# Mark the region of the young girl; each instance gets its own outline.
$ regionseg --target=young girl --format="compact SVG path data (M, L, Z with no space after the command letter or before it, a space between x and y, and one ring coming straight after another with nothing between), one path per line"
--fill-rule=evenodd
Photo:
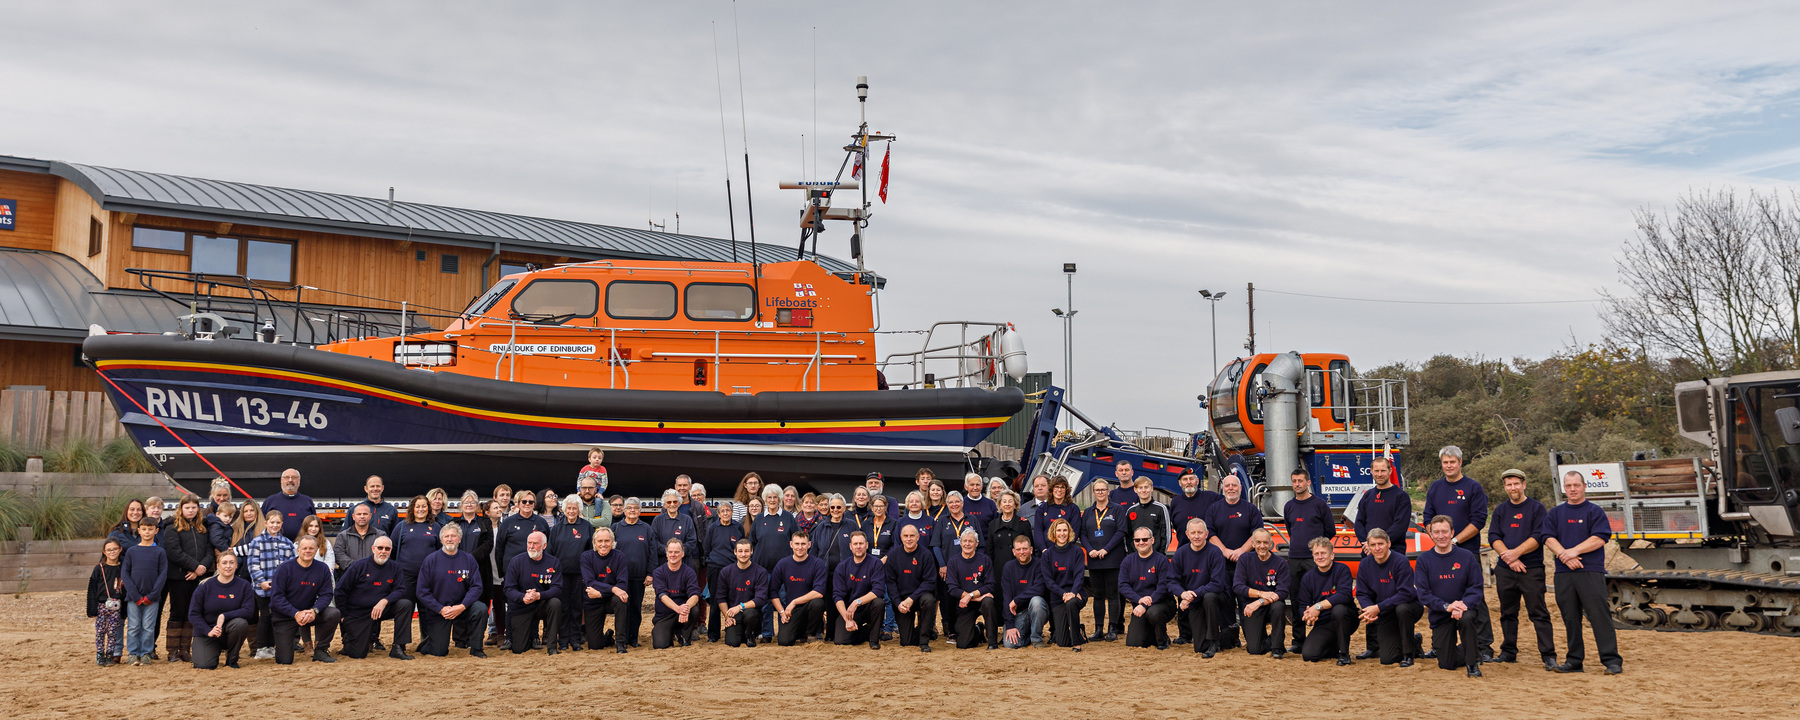
M323 564L335 573L336 569L334 553L332 545L325 536L321 519L316 515L309 515L303 519L296 539L310 535L315 537L320 549L315 559Z
M234 503L224 502L216 505L204 519L209 539L215 552L229 552L234 544L234 533L238 508Z
M265 515L263 532L253 538L246 546L250 579L256 596L256 615L258 619L256 638L252 643L254 659L274 659L273 615L269 605L275 570L282 564L296 557L295 545L281 534L283 516L279 510L271 510Z
M160 615L160 602L167 577L168 557L156 544L158 529L156 521L147 517L136 525L139 543L126 550L121 561L121 575L126 613L126 651L130 665L145 665L154 646L156 628Z
M103 667L120 664L119 660L123 647L123 624L122 619L124 596L122 577L122 557L125 549L118 540L108 539L103 545L103 560L95 567L88 586L87 615L95 619L96 664Z

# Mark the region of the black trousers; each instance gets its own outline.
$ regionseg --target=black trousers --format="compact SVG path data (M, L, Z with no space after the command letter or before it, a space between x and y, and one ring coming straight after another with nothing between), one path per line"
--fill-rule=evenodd
M1287 609L1287 620L1292 633L1292 645L1300 645L1304 639L1306 628L1300 617L1305 605L1298 602L1294 602L1295 598L1290 596ZM1289 587L1292 591L1297 593L1306 570L1314 566L1309 556L1305 558L1288 558L1289 580Z
M1302 660L1317 661L1348 654L1352 635L1360 622L1355 609L1352 605L1335 605L1321 613L1312 627L1306 628L1301 650Z
M1285 601L1274 601L1259 608L1241 623L1244 633L1246 650L1249 654L1258 655L1272 651L1285 651L1283 640L1286 618Z
M515 654L521 654L530 649L533 625L542 620L545 625L545 635L542 640L546 648L554 648L558 637L562 612L562 600L556 596L527 604L522 603L510 605L508 620L509 640L511 651Z
M1125 633L1124 617L1125 611L1118 588L1118 569L1090 569L1088 579L1089 596L1093 603L1093 615L1095 622L1095 632L1109 631L1116 634Z
M241 646L251 630L248 621L240 618L234 618L226 621L219 638L210 637L206 633L210 632L210 627L195 626L191 652L193 665L196 669L214 669L218 666L220 652L224 653L228 664L238 662Z
M1231 600L1227 594L1218 592L1206 593L1192 601L1185 612L1178 613L1178 618L1184 618L1189 637L1193 640L1194 652L1203 652L1207 643L1219 643L1223 636L1227 618L1230 612Z
M1226 564L1227 592L1224 606L1225 610L1222 616L1222 624L1223 632L1219 640L1220 647L1228 649L1240 646L1240 634L1239 630L1242 619L1241 610L1245 603L1245 599L1230 591L1229 585L1234 581L1237 562L1227 560Z
M1420 644L1413 641L1414 629L1424 610L1423 606L1416 603L1402 603L1380 613L1376 620L1366 627L1366 646L1369 651L1379 655L1381 664L1385 665L1399 663L1405 655L1415 657L1423 654Z
M873 637L879 637L881 623L883 622L885 603L878 597L871 602L858 607L852 618L858 625L858 629L854 631L848 630L841 614L834 612L831 627L832 637L835 644L846 645L868 642Z
M584 639L581 630L584 629L583 614L586 604L582 601L586 593L586 587L580 580L580 572L563 574L562 587L563 610L560 627L568 629L560 635L559 642L564 646L579 647Z
M1471 608L1460 620L1452 618L1446 613L1439 613L1431 626L1433 647L1437 655L1438 668L1448 670L1477 666L1480 660L1477 613Z
M680 622L678 615L672 612L654 618L651 633L653 649L665 649L672 646L678 636L686 638L687 634L701 624L701 608L697 605L690 611L688 622Z
M736 617L736 621L731 626L722 628L721 637L724 642L731 647L739 647L746 639L756 637L760 632L762 606L743 608ZM715 602L712 607L718 608Z
M814 598L803 603L787 605L792 609L790 621L781 623L779 613L776 617L778 626L777 641L780 646L791 646L810 637L814 628L822 627L821 623L825 602L823 598Z
M296 637L306 637L309 632L315 643L316 650L327 650L342 616L336 607L328 607L318 612L314 622L302 628L291 616L278 616L273 619L274 649L277 663L286 665L293 663L294 647Z
M1169 642L1167 623L1176 613L1174 602L1167 597L1150 604L1141 616L1136 614L1136 605L1133 606L1130 623L1126 638L1126 647L1149 647Z
M604 630L606 617L609 613L614 615L614 646L623 645L628 642L624 633L618 631L623 619L623 601L609 593L600 599L586 598L579 603L583 606L583 621L581 625L587 648L598 649L605 645ZM580 592L585 596L585 586Z
M1519 611L1522 602L1536 635L1538 651L1541 659L1553 661L1556 657L1554 635L1546 599L1546 569L1542 566L1528 567L1524 573L1514 571L1503 563L1498 563L1494 569L1495 583L1500 605L1500 623L1502 634L1500 649L1502 653L1518 654Z
M1064 601L1059 592L1051 591L1045 596L1048 602L1051 620L1051 641L1060 647L1072 647L1084 644L1086 640L1083 626L1080 621L1080 613L1086 602L1086 598L1080 597Z
M897 601L894 610L897 627L897 636L901 646L915 646L920 644L922 633L930 629L935 614L936 598L934 594L925 594L915 599L910 610L901 610Z
M978 601L972 601L965 606L960 605L960 594L953 601L953 606L945 614L947 618L953 616L956 633L956 647L960 649L972 648L982 643L997 644L999 639L1000 625L997 597L990 595ZM984 621L984 627L978 632L976 626L978 620Z
M717 597L703 599L704 611L706 615L707 636L709 640L716 642L722 637L722 617ZM710 588L706 583L705 579L718 571L719 567L709 566L701 566L699 570L701 586L703 590L703 595L709 595Z
M1556 601L1564 623L1568 647L1567 662L1581 666L1585 657L1585 645L1581 631L1581 621L1585 617L1592 628L1602 665L1623 665L1618 651L1615 631L1607 608L1607 594L1604 572L1558 572L1555 581Z
M421 641L416 649L420 654L442 657L448 654L452 632L472 637L471 649L479 649L489 615L487 606L480 602L469 606L454 619L446 620L439 614L424 610L419 613Z
M645 588L643 578L633 577L625 583L628 598L622 611L618 611L615 621L615 628L623 628L616 635L630 646L637 646L643 618L643 603Z
M341 652L349 658L366 658L373 641L378 637L380 620L394 620L394 648L400 648L412 642L411 621L414 605L410 600L403 598L387 606L379 620L370 617L371 608L345 608L346 613L341 622L343 644Z
M257 618L256 634L251 645L253 650L273 646L274 642L273 627L273 615L269 598L264 596L258 596L255 601Z

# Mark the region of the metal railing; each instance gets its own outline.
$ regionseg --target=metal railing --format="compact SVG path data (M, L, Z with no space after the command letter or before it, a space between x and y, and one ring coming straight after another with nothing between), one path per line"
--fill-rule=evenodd
M596 358L554 353L525 353L534 356L586 362L606 362L609 366L609 388L618 388L618 373L624 373L624 389L630 389L630 365L647 361L621 355L618 334L634 333L641 338L713 337L713 352L651 351L650 358L711 359L710 380L715 391L723 391L723 360L756 360L771 364L796 364L802 360L807 361L801 377L801 391L816 391L822 389L822 367L855 360L857 354L826 354L827 345L861 345L863 340L849 339L848 333L832 331L722 330L698 330L547 325L517 320L476 323L475 328L507 328L508 338L504 351L496 352L491 349L456 343L460 349L497 355L494 379L499 379L500 365L507 364L510 378L516 380L518 333L521 328L529 330L578 331L589 333L606 333L606 358ZM725 352L722 347L723 337L742 335L744 339L813 341L811 353L767 353ZM448 334L452 338L464 333L454 332ZM732 385L734 390L751 387Z
M399 336L407 332L431 331L430 325L416 325L409 321L423 317L449 318L455 316L413 312L401 313L304 304L301 299L306 286L273 286L251 280L244 276L180 271L128 268L126 272L137 277L142 288L188 310L193 315L212 314L231 324L242 325L246 339L265 325L276 326L287 324L288 333L277 340L305 346L314 346L354 338ZM275 292L293 292L293 300L276 297ZM390 320L397 315L402 315L406 320Z
M992 389L1002 382L1003 373L999 367L1002 358L997 342L1008 324L1001 322L961 321L945 321L936 323L922 333L925 337L922 349L910 352L888 354L877 366L886 376L890 388L939 387L977 387ZM934 342L950 342L937 339L939 330L946 327L954 329L959 333L954 343L934 346ZM890 368L907 370L909 374L904 380L888 373ZM989 328L971 339L970 328ZM953 362L949 373L931 372Z
M1410 435L1409 387L1404 379L1368 378L1318 369L1309 369L1305 392L1311 393L1313 388L1329 388L1330 403L1310 406L1315 410L1323 409L1331 411L1333 419L1343 423L1345 430L1321 431L1306 426L1309 441L1333 444L1405 444Z

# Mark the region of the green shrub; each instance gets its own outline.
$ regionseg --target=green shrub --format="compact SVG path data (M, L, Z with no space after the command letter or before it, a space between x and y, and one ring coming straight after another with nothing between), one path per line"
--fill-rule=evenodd
M141 450L133 438L127 435L118 437L105 445L100 454L108 472L119 473L157 473L157 468Z
M23 448L8 442L0 441L0 472L24 472L26 464L27 454Z
M0 491L0 541L11 541L16 527L26 524L26 498L19 493L11 490Z
M99 475L108 471L107 464L103 459L100 452L91 441L81 439L48 449L44 455L45 472L75 473Z
M93 507L91 521L80 537L95 538L104 538L124 514L126 507L135 499L143 499L134 494L118 494L104 500L89 502Z
M94 522L95 504L71 497L64 490L54 487L44 487L23 503L24 515L23 521L13 525L28 525L33 527L33 541L61 541L73 539L86 533Z

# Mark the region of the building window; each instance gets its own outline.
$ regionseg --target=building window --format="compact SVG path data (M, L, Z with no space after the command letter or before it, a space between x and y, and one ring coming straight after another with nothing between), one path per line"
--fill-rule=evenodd
M459 273L459 268L460 260L459 256L452 254L446 253L441 255L440 260L440 273L455 274Z
M132 248L138 250L183 254L190 256L189 272L219 275L240 276L259 282L292 284L294 280L294 241L219 236L155 228L133 227Z
M90 232L88 250L88 256L92 257L99 254L102 250L103 246L103 227L100 221L96 218L90 217Z
M132 248L138 250L144 250L183 253L187 253L186 232L143 227L134 227L132 235Z

